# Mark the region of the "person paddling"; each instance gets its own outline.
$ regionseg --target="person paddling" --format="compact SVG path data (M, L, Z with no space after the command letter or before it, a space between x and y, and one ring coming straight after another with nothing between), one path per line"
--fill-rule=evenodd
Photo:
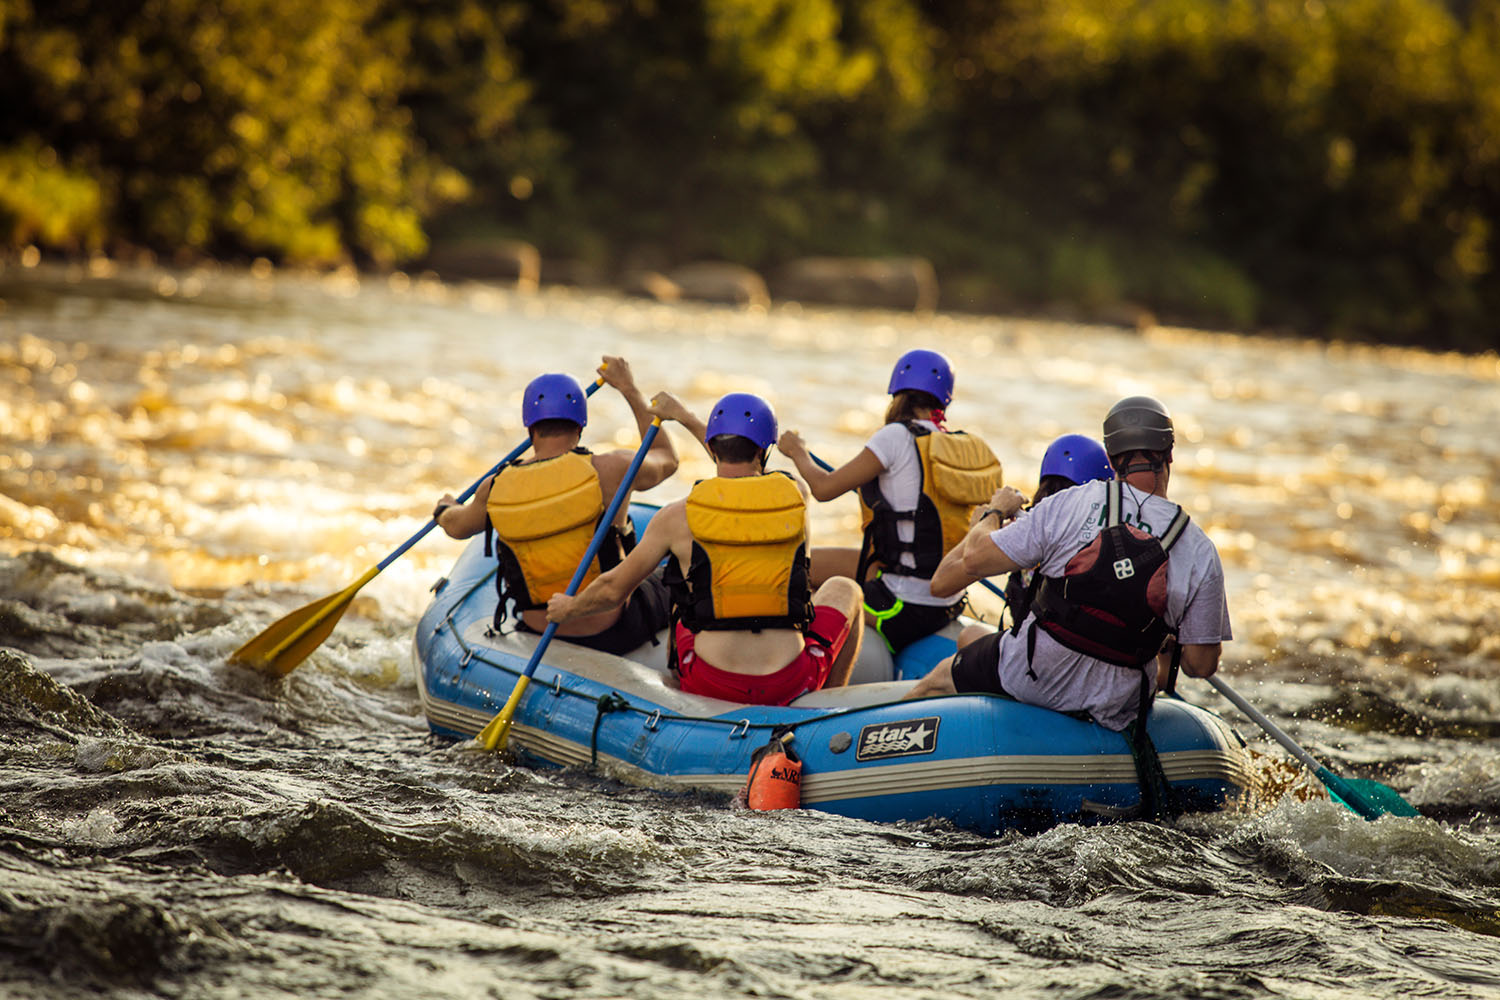
M860 634L850 628L859 613L861 593L852 580L835 576L813 593L809 583L807 486L785 472L766 473L765 464L778 433L775 415L765 400L747 393L732 393L717 402L706 425L667 392L653 398L652 414L684 425L714 456L716 476L696 484L685 499L665 506L652 518L637 546L619 566L604 573L573 598L560 593L550 599L548 619L564 624L611 609L666 559L674 622L671 660L683 691L742 703L784 705L808 691L844 684L859 648Z
M945 409L952 402L955 378L948 360L938 352L916 348L899 357L887 387L892 396L883 425L854 459L830 472L819 468L795 430L782 434L778 445L805 478L814 497L825 502L857 489L866 526L862 549L822 547L813 551L814 580L837 574L861 581L865 624L875 629L893 654L940 629L958 616L963 600L932 592L929 583L943 556L963 539L972 513L1002 484L1002 467L986 443L974 435L943 428Z
M522 418L533 443L531 457L513 462L482 483L469 502L461 505L448 493L439 500L433 515L448 536L461 540L483 532L499 562L496 628L505 622L510 601L518 608L520 630L543 632L548 598L563 591L586 552L609 498L615 494L635 454L629 450L594 453L578 446L588 419L586 393L571 376L553 373L534 378L523 393ZM557 628L557 638L610 653L625 654L651 641L668 625L668 597L661 579L647 577L622 598L620 603ZM606 356L599 370L603 381L618 391L630 407L643 436L653 419L625 358ZM667 435L657 434L638 471L632 488L645 491L672 477L679 459ZM621 504L615 523L585 579L619 564L633 542L626 504Z
M1114 479L1114 473L1104 449L1096 440L1080 434L1067 434L1057 438L1046 449L1040 467L1038 486L1027 507L1033 507L1048 496L1090 481ZM1012 621L1012 631L1019 631L1027 616L1042 578L1033 568L1009 573L1003 591L1007 613ZM948 581L935 577L932 586L938 588L948 585ZM950 570L958 567L950 563Z
M1171 417L1160 401L1139 395L1118 401L1104 420L1104 446L1118 481L1095 481L1052 495L1022 514L1023 495L1008 486L996 492L989 508L979 513L963 544L950 553L933 578L949 593L976 579L1038 566L1045 579L1020 630L997 632L976 626L965 629L956 655L944 660L905 696L911 698L960 692L990 692L1059 711L1084 713L1109 729L1123 730L1148 707L1159 680L1154 664L1168 634L1181 646L1181 668L1192 677L1208 677L1216 672L1224 642L1232 638L1221 562L1213 542L1166 496L1172 468L1174 435Z

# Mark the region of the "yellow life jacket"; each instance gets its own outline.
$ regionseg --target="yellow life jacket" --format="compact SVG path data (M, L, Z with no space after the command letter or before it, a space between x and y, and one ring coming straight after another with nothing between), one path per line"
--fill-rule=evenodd
M606 507L598 475L588 451L579 448L555 458L504 467L495 477L487 504L487 514L495 536L501 568L498 582L503 598L515 599L519 610L542 609L552 595L565 591L589 544ZM621 559L619 537L608 537L581 582L580 589Z
M1002 465L984 440L961 431L935 433L913 421L906 425L913 436L921 473L920 495L915 509L897 510L879 490L878 478L866 483L859 491L865 534L858 572L862 580L869 565L877 562L884 573L930 579L944 555L965 538L973 510L990 499L1003 483ZM915 528L912 542L900 540L898 524L910 520ZM911 553L916 566L903 565L901 554Z
M794 481L782 472L745 477L708 479L695 484L685 501L688 525L694 539L690 565L685 575L674 557L665 576L673 595L674 611L690 630L724 629L798 628L812 620L806 526L806 501Z

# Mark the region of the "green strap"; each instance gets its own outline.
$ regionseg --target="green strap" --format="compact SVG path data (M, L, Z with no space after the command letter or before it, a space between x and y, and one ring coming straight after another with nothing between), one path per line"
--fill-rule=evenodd
M896 651L892 643L884 634L883 627L885 622L899 614L904 609L904 602L893 595L894 601L892 607L883 611L877 611L866 602L863 606L866 615L874 619L873 626L890 652L894 655Z

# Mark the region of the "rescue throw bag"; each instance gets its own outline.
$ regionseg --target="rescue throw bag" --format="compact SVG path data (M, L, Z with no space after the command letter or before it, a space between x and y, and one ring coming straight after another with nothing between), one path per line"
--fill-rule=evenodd
M799 756L790 746L794 734L789 731L777 731L768 744L755 751L746 785L742 794L748 809L767 810L801 808L801 783L803 766Z
M878 476L859 489L865 534L858 575L862 580L869 565L877 562L884 573L930 578L945 554L967 535L972 510L989 501L1003 483L1002 465L984 440L961 431L936 432L913 421L905 424L912 435L919 461L921 480L916 509L897 510L880 491ZM913 523L913 541L900 539L899 524L909 521ZM905 565L901 555L910 554L916 565Z
M1157 655L1171 629L1165 621L1167 602L1167 564L1170 551L1191 519L1180 506L1160 539L1121 521L1122 483L1108 481L1105 524L1099 535L1070 559L1061 577L1044 577L1033 602L1034 624L1068 649L1123 667L1142 667ZM1029 648L1034 648L1035 632L1029 634Z

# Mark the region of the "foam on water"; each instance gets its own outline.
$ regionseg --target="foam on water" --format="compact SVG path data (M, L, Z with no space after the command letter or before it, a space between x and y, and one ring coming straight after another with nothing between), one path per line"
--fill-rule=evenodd
M39 270L0 278L0 647L0 911L0 993L23 995L381 996L796 996L1459 997L1500 997L1500 495L1500 361L1163 329L1140 332L1050 322L778 308L763 313L652 304L575 290L523 295L487 287L211 272ZM411 626L459 548L436 532L364 588L329 639L285 680L226 666L225 657L285 612L345 587L422 526L438 495L463 489L519 440L518 388L540 369L587 375L602 353L626 353L645 392L664 386L700 410L726 390L760 391L830 461L852 458L878 420L891 357L916 343L946 349L961 363L950 423L981 432L1001 456L1010 482L1030 491L1044 444L1059 433L1092 430L1115 397L1145 391L1169 401L1181 436L1172 490L1223 551L1237 636L1224 661L1233 684L1339 773L1388 782L1426 814L1366 823L1343 809L1230 709L1224 713L1255 745L1263 796L1234 810L1163 825L1063 826L1032 837L979 838L936 822L883 826L812 812L734 812L725 798L627 786L604 774L541 771L428 737L409 660ZM592 400L589 440L629 449L637 435L626 406L607 389ZM830 541L856 542L859 514L847 497L816 509L814 531ZM676 435L682 470L664 500L709 469L700 448ZM1223 709L1213 692L1184 679L1186 697Z

